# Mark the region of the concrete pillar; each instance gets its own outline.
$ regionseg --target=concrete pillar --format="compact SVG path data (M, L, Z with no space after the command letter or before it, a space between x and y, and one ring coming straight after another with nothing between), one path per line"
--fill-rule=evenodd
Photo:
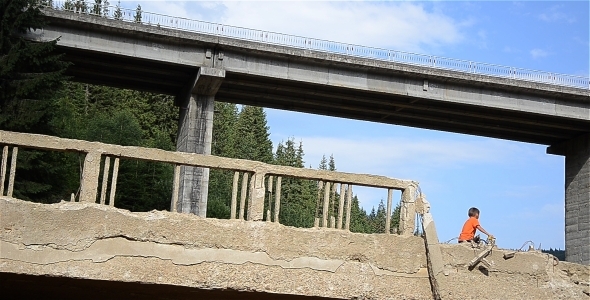
M210 155L211 151L212 132L214 108L214 97L225 75L225 70L206 67L201 67L198 73L183 93L177 97L176 102L180 108L179 125L177 143L177 151ZM206 218L209 173L209 169L205 168L186 166L182 166L180 170L179 195L176 208L178 212L195 214Z
M566 261L588 265L590 265L590 132L549 148L546 151L551 154L565 155L565 239Z

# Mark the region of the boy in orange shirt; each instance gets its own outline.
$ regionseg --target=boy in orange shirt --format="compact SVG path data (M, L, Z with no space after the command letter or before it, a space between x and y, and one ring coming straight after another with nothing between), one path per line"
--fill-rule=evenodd
M473 240L475 236L476 230L479 230L488 236L488 239L493 238L493 235L489 234L484 228L480 226L479 220L479 215L480 213L478 209L474 207L471 207L468 212L469 219L465 223L462 229L462 231L458 239L459 243L471 241Z

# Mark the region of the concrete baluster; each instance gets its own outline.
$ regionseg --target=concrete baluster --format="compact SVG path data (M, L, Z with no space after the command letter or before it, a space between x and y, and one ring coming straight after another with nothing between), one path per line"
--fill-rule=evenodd
M274 222L279 223L280 202L281 193L281 189L282 177L277 177L277 181L275 187L275 205L274 218Z
M268 184L267 189L269 193L268 206L266 214L266 220L267 222L271 222L271 210L272 200L273 176L268 176Z
M347 202L346 221L345 228L346 230L350 230L351 209L352 205L351 206L352 198L352 186L350 183L348 186L347 198Z
M177 212L177 203L179 194L180 176L181 171L181 167L179 164L175 164L174 167L173 187L172 194L170 210L172 212Z
M244 172L243 174L242 183L240 204L239 211L239 219L243 220L244 219L244 215L246 199L248 188L248 181L249 173Z
M97 151L91 151L86 154L83 167L81 187L80 198L80 202L90 202L94 203L96 200L98 185L98 181L100 170L101 153Z
M109 201L109 206L114 207L116 190L117 183L118 177L119 163L119 159L117 156L114 161L112 178L111 181L111 187L109 195L110 196Z
M322 227L326 228L327 226L328 228L328 213L329 207L330 191L331 183L326 181L324 191L324 198L322 214Z
M0 178L0 196L3 196L4 194L4 184L5 180L7 163L8 151L8 146L4 146L3 148L2 159L1 168L0 173L1 171Z
M338 183L333 183L331 189L330 204L331 208L329 209L330 223L330 228L335 228L336 224L335 211L336 192Z
M111 157L107 156L105 158L103 174L103 178L101 187L100 204L103 205L105 204L106 193L108 181L109 172L110 164L110 158Z
M320 203L322 203L321 198L321 191L323 187L324 184L323 181L318 181L318 185L316 207L315 217L314 222L314 226L315 228L319 227L319 217Z
M238 184L240 173L241 172L235 171L234 174L232 190L231 206L230 213L230 219L235 219L236 217L237 200Z
M264 173L254 173L250 181L251 182L250 191L250 196L248 204L248 211L247 220L252 221L258 221L263 220L264 211L265 187Z
M391 225L390 223L391 219L392 199L393 189L388 189L388 194L386 210L385 230L386 235L391 233Z
M400 214L400 234L405 235L413 235L415 228L415 216L416 212L415 201L415 196L416 188L410 184L402 193L402 204Z
M7 195L8 197L12 197L14 186L15 175L16 171L16 167L18 152L18 147L13 147L12 154L10 171L9 176L8 188Z
M345 184L340 184L340 191L339 200L338 215L337 228L340 229L342 229L343 223L344 203L345 197L345 190L347 185Z

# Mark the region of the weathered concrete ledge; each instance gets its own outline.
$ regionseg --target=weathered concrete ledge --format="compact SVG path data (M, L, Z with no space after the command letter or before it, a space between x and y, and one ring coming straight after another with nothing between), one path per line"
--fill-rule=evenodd
M234 220L203 219L192 215L155 211L147 213L134 213L98 204L64 202L49 205L34 203L3 197L0 201L2 235L0 239L0 272L5 273L69 277L73 278L172 285L208 289L225 289L282 294L293 294L334 298L399 299L432 299L423 241L420 237L378 234L372 235L350 233L333 229L303 229L288 227L275 223Z
M493 249L491 254L485 258L491 264L491 268L484 268L477 264L474 269L469 270L468 263L484 249L473 249L469 244L456 244L452 245L440 244L444 265L443 274L437 276L438 286L441 299L590 299L590 266L587 266L565 262L560 262L551 255L536 251L526 252L517 252L512 258L504 259L504 254L515 252L511 250Z

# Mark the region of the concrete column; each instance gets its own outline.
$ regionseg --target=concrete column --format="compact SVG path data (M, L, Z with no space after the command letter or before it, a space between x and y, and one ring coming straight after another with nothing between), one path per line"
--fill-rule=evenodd
M590 133L588 133L560 144L551 146L546 151L551 154L565 155L565 239L566 261L588 265L590 265Z
M207 67L201 67L197 75L184 92L177 96L176 103L180 107L179 126L177 142L177 151L211 155L211 146L215 95L225 75L225 71ZM195 214L206 218L209 173L209 169L205 168L186 166L182 166L180 170L179 195L176 208L178 212Z

